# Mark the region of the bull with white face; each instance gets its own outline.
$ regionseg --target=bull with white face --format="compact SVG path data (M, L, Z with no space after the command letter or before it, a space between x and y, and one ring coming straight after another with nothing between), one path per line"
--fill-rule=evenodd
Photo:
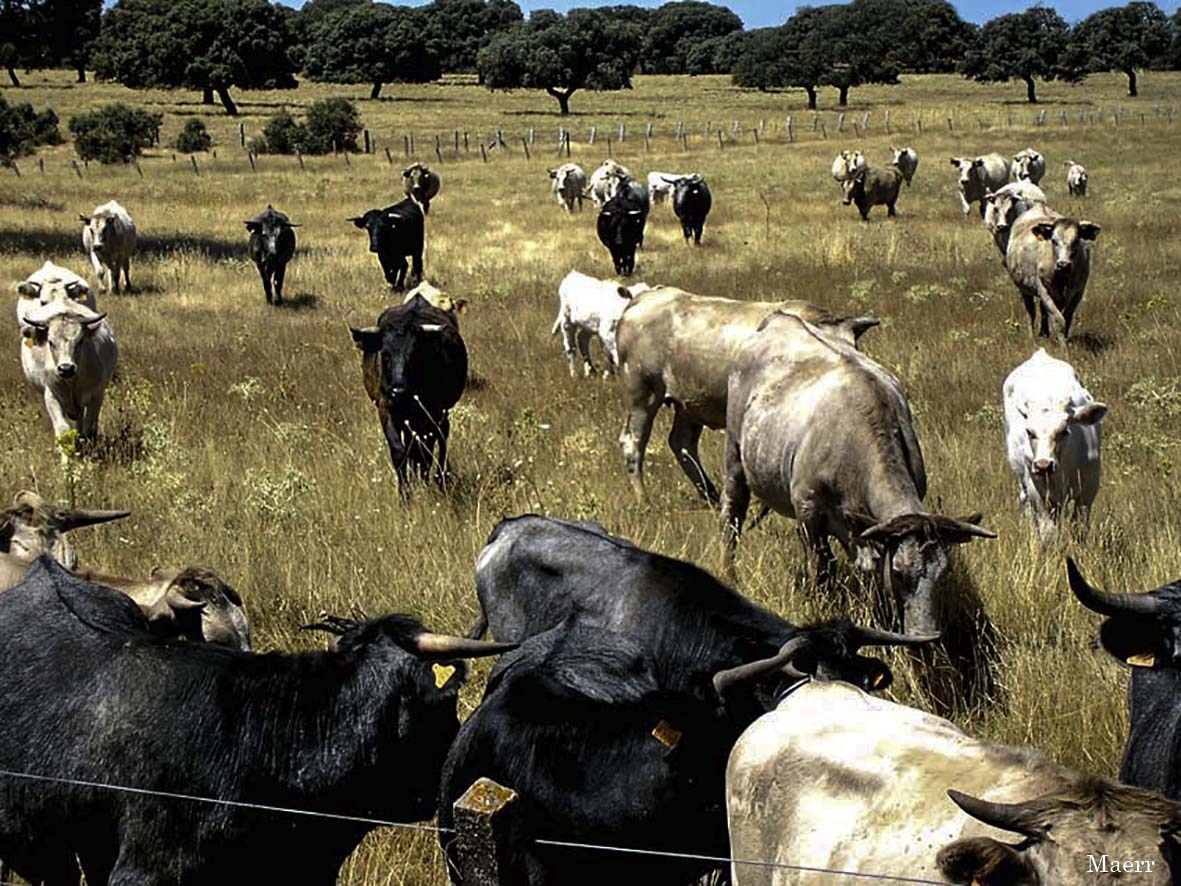
M1030 147L1021 151L1014 156L1011 171L1014 181L1029 181L1036 185L1040 183L1045 174L1046 168L1045 156Z
M80 436L92 439L97 435L98 420L106 388L114 374L118 356L116 340L103 314L98 314L67 298L65 285L60 283L48 284L58 290L51 296L49 304L25 316L26 331L21 349L21 362L27 382L42 397L55 437L59 437L76 426Z
M1071 364L1049 356L1040 348L1030 359L1012 371L1003 385L1004 413L1009 464L1018 479L1022 506L1034 517L1044 537L1051 533L1056 519L1071 505L1086 513L1090 510L1099 490L1101 473L1101 423L1108 411L1107 405L1096 401L1081 383Z
M867 167L867 162L861 151L852 151L842 150L833 161L831 172L833 178L839 185L852 178L861 170Z
M984 222L1000 251L1003 259L1006 255L1013 223L1024 213L1037 205L1046 203L1046 196L1040 187L1028 181L1023 180L1005 185L997 191L986 195L984 199Z
M891 147L893 165L900 169L908 187L911 183L916 172L919 161L917 153L912 148L908 147L898 150Z
M949 163L957 168L959 175L958 187L964 216L970 214L972 203L978 203L981 217L985 214L984 198L987 194L998 190L1009 182L1010 166L1008 159L999 154L994 153L973 158L951 157Z
M1068 191L1071 196L1085 197L1087 193L1088 175L1087 170L1083 166L1072 161L1066 161Z
M1031 336L1068 338L1074 315L1085 293L1089 277L1091 258L1091 244L1100 233L1100 226L1088 221L1065 218L1042 203L1022 214L1013 225L1006 253L1006 269L1020 292L1029 320ZM1039 327L1036 315L1041 314Z
M587 194L592 200L596 207L602 207L616 195L624 185L633 178L630 170L614 160L608 159L591 174L588 185Z
M129 269L130 257L135 247L137 234L135 224L125 207L113 200L95 208L90 216L79 215L83 224L82 237L83 246L90 260L101 290L120 292L120 273L126 287L130 290Z
M86 280L71 270L57 265L47 260L42 267L28 276L24 281L15 287L18 295L17 308L18 322L23 332L26 327L24 318L40 306L48 304L51 297L61 293L60 289L45 284L64 283L66 296L92 310L97 310L96 295Z
M579 211L583 210L584 194L587 184L586 174L580 166L574 163L566 163L555 169L549 169L548 173L558 205L563 206L567 213L572 213L576 203Z

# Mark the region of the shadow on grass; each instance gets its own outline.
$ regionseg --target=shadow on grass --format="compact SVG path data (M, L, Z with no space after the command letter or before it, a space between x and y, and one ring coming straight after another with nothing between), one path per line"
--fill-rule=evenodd
M246 238L231 240L177 233L173 235L153 235L139 238L132 259L133 267L136 256L157 259L170 256L178 252L196 252L204 254L215 261L231 259L245 260L249 258ZM30 228L21 230L0 232L0 253L23 253L40 254L45 252L62 253L76 250L81 253L80 226L71 223L59 229Z
M317 294L309 292L300 292L292 296L284 298L283 302L276 306L280 309L285 309L297 312L305 310L314 310L318 305L321 299Z
M1070 343L1081 348L1093 356L1098 356L1113 347L1116 343L1115 337L1103 335L1095 332L1085 332L1071 337Z

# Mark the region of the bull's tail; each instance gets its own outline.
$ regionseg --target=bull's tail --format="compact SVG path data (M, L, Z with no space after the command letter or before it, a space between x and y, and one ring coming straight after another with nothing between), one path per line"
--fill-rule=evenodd
M560 330L562 326L563 316L560 311L551 330L551 336L557 335Z

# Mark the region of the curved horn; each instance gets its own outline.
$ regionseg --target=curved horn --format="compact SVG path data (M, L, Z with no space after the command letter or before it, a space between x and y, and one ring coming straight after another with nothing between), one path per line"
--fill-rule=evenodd
M909 635L891 632L869 627L853 626L853 639L857 646L917 646L936 641L940 638L940 634L922 635Z
M942 518L954 531L962 533L972 537L993 539L997 537L996 533L979 525L983 517L982 513L978 512L961 518Z
M196 600L189 597L176 584L170 584L164 596L164 600L170 608L177 611L194 610L199 610L206 607L208 601L202 600Z
M22 322L29 326L43 331L47 330L49 325L47 320L37 320L27 316Z
M982 822L996 828L1021 834L1031 837L1044 837L1045 829L1038 821L1034 812L1023 804L1003 804L979 799L950 788L947 792L950 799L966 813Z
M81 321L83 325L88 327L96 325L104 321L107 315L106 313L100 313L93 317L84 319Z
M340 636L357 627L358 623L354 620L321 613L320 615L321 621L301 626L300 631L318 631L328 633L334 636Z
M1082 605L1091 610L1104 615L1111 616L1125 614L1153 616L1160 612L1160 601L1147 594L1124 594L1106 593L1089 585L1072 559L1068 557L1067 562L1068 577L1071 590Z
M761 676L774 670L785 669L792 676L803 679L809 675L794 669L791 665L792 660L806 648L809 642L806 637L798 636L786 642L775 656L720 671L713 678L713 685L718 697L724 697L724 693L732 686Z
M53 519L62 531L66 531L125 518L131 515L131 511L118 511L67 509L61 509L53 511Z
M414 640L415 648L419 654L431 657L458 658L472 658L496 655L516 649L520 645L515 643L497 643L426 632L417 635Z

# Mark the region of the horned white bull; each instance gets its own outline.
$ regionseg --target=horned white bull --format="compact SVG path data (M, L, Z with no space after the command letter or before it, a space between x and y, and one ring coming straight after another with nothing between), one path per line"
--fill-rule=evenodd
M985 210L984 223L992 235L1003 259L1006 255L1012 227L1021 215L1036 205L1045 204L1047 199L1040 187L1026 180L1007 184L995 192L987 194L984 201Z
M972 203L979 203L979 210L982 218L985 212L984 199L987 194L998 190L1009 182L1010 165L1008 160L999 154L994 153L973 158L950 157L950 164L958 169L959 174L958 187L964 216L970 214Z
M1085 197L1087 193L1088 175L1087 171L1083 166L1072 161L1066 161L1068 191L1071 196Z
M633 178L630 170L613 160L608 159L590 175L587 193L597 207L602 207L617 194L622 185Z
M1181 806L1152 792L1086 776L1058 765L1029 748L1002 745L971 737L947 720L870 695L846 683L814 681L796 689L743 733L728 758L726 793L732 858L771 863L767 865L733 864L734 886L829 886L865 882L865 877L984 886L1086 886L1110 880L1113 869L1130 885L1166 886L1181 877Z
M1039 184L1045 174L1046 168L1045 156L1030 147L1019 152L1014 156L1011 170L1014 181L1028 180L1035 184Z
M861 151L852 151L842 150L834 160L831 169L832 178L838 183L842 183L850 179L867 166L867 162Z
M423 281L408 293L402 303L407 304L414 300L416 296L421 295L432 306L448 313L455 317L466 314L468 309L468 300L463 298L453 298L427 281Z
M596 372L590 353L591 336L597 336L607 357L608 364L604 371L604 377L618 366L616 331L620 317L631 298L650 289L644 282L627 288L611 281L597 279L572 270L563 280L559 288L559 311L550 335L562 332L564 349L568 360L571 377L576 377L576 361L575 344L583 360L584 375L589 376Z
M576 202L580 212L583 207L584 195L587 185L586 174L580 166L574 163L566 163L555 169L548 170L548 174L551 181L554 194L559 205L564 207L568 213L573 211Z
M673 197L677 182L690 176L683 174L660 172L649 172L647 179L647 186L651 203L656 204L665 202Z
M78 216L84 225L82 233L83 246L92 264L100 289L120 293L120 273L126 287L130 289L129 262L136 243L136 227L127 210L112 199L107 203L96 207L89 217L82 215Z
M916 172L919 161L917 153L911 147L905 147L901 150L897 150L891 147L893 165L897 167L901 170L907 185L909 186Z
M65 294L65 285L59 282L45 285L55 287L48 304L25 316L27 328L21 349L21 364L28 383L42 398L56 438L75 426L82 437L93 438L97 433L99 415L107 386L114 374L118 355L116 340L103 314L96 313L82 305L72 302Z
M1012 371L1003 384L1004 416L1009 464L1019 481L1021 505L1034 517L1044 538L1052 532L1054 520L1071 504L1088 513L1099 491L1101 472L1101 423L1108 410L1107 405L1096 401L1083 385L1071 365L1048 355L1040 348L1031 358Z
M17 284L17 318L22 331L28 327L23 320L29 313L46 304L53 293L62 293L61 289L43 285L58 282L65 284L64 295L93 310L97 310L95 293L86 280L69 269L57 265L47 260L42 267L28 276L21 284Z

